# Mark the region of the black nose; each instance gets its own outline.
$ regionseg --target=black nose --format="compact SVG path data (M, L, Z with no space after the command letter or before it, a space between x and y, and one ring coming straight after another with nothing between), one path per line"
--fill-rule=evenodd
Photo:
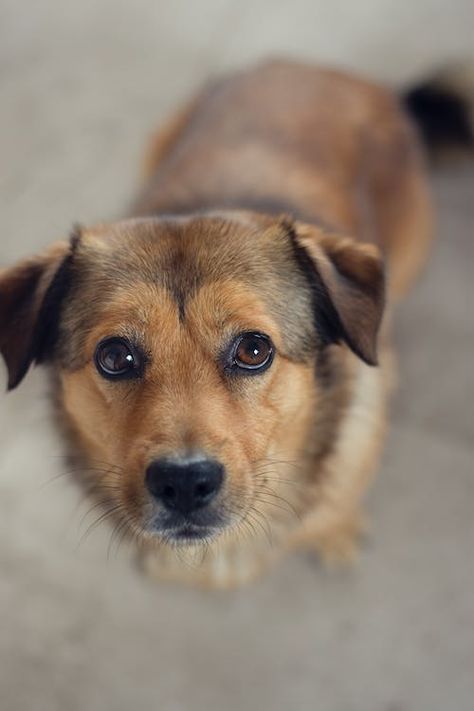
M224 468L220 463L214 460L207 459L195 460L197 459L182 460L164 458L153 461L147 468L145 478L146 485L151 494L168 509L187 514L204 507L215 497L221 486L224 474Z

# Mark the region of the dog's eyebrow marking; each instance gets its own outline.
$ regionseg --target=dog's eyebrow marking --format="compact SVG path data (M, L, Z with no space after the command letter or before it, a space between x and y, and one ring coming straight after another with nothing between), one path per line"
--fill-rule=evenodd
M170 294L177 304L180 324L184 322L186 315L186 304L189 298L192 298L199 289L203 281L203 275L180 247L172 252L164 267L165 271L164 284Z
M174 288L172 294L174 298L177 303L178 308L179 322L184 324L185 316L186 296L182 288Z

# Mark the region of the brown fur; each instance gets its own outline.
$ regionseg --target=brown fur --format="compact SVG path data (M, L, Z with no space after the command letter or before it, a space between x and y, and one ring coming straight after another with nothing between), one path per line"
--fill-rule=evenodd
M383 252L388 273L388 303L403 294L422 262L429 241L431 216L422 164L413 131L391 95L361 80L299 64L276 62L213 84L194 100L156 138L147 158L147 183L133 210L135 218L86 230L50 253L0 274L0 347L10 372L10 386L16 386L31 362L48 360L53 367L60 413L83 469L82 481L101 502L107 514L134 535L141 545L146 569L158 576L223 587L245 582L287 550L299 547L315 549L327 559L350 557L363 526L359 503L375 468L386 425L385 410L392 379L387 315L380 328L385 304ZM158 456L200 450L223 463L227 475L217 503L222 532L203 545L176 549L147 527L153 506L143 483L146 466ZM222 355L234 336L247 330L268 334L277 350L274 362L264 374L232 377L222 364ZM109 336L126 337L146 354L146 366L140 380L113 382L101 378L94 365L96 343Z

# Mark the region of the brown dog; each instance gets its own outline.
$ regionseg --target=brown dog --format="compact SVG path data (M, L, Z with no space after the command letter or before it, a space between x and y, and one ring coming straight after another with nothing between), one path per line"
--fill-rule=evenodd
M147 159L147 182L129 220L76 231L70 240L0 273L0 348L8 368L10 389L17 386L33 362L50 364L61 421L66 423L71 444L83 467L82 481L111 517L140 543L147 568L159 576L218 586L242 583L282 553L298 545L313 549L329 559L350 557L361 526L360 501L376 465L385 432L387 395L392 379L388 331L389 307L409 286L424 260L431 234L431 210L420 153L412 128L394 97L378 87L339 73L286 62L272 62L213 84L186 107L153 141Z

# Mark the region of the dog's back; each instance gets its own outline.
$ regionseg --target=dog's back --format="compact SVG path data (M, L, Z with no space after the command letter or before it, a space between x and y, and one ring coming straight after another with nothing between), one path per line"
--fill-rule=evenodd
M296 218L377 243L388 253L392 294L399 295L409 285L423 260L431 233L431 213L420 149L412 125L391 93L370 83L340 73L293 62L273 61L216 82L201 93L155 137L147 161L147 183L134 209L136 215L167 212L179 213L216 208L245 208L273 214L287 213Z

